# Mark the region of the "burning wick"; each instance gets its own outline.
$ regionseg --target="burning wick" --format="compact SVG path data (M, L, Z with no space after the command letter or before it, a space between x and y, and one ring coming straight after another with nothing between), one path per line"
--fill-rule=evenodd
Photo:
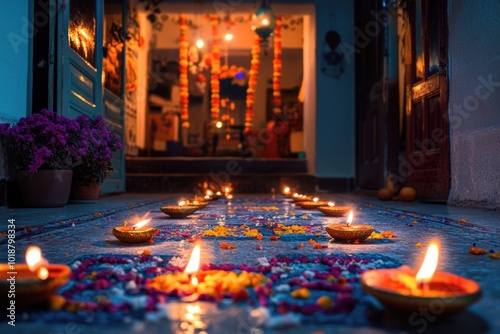
M207 190L206 193L207 196L210 196L214 193L210 190Z
M186 267L184 271L190 278L191 283L195 288L198 284L198 280L196 276L196 272L197 273L199 269L201 252L199 245L196 245L193 250L190 258Z
M48 266L48 261L42 257L41 249L36 246L30 246L26 252L26 262L30 271L36 274L37 277L42 280L46 280L49 275L48 269L45 267Z
M428 289L428 284L431 280L436 270L439 255L438 248L436 244L430 244L425 257L422 265L417 274L415 279L420 289Z
M348 227L350 227L353 219L353 211L350 211L349 215L348 216L347 223L346 223Z
M133 230L136 230L142 227L147 224L150 220L151 219L146 219L144 220L143 220L133 226Z
M335 203L333 202L328 202L328 206L330 207L334 207L335 205Z
M178 204L179 207L181 207L185 205L187 203L184 201L180 201Z

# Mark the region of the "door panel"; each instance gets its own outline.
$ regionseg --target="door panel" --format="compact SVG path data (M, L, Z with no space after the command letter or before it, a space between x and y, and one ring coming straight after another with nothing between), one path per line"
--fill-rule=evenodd
M57 53L58 59L57 92L57 108L63 115L73 118L83 115L94 117L102 115L115 133L123 140L123 101L121 97L104 91L103 78L104 8L110 2L116 4L117 1L77 0L67 0L64 5L60 5L61 15L58 16L58 42ZM112 164L115 171L103 184L103 193L125 191L124 166L124 159L123 150L113 155Z
M407 96L409 103L407 113L407 160L413 166L406 182L417 189L420 199L442 202L447 200L450 182L449 161L448 97L447 68L447 42L446 1L420 0L409 4L409 14L412 33L412 42L409 46L413 61L407 70Z

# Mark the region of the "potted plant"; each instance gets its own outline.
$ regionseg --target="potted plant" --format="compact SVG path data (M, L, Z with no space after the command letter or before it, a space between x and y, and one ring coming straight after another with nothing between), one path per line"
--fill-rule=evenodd
M22 201L26 206L37 207L57 207L64 206L68 200L71 186L72 168L81 158L86 151L82 144L80 126L76 120L72 120L47 109L43 109L39 112L20 119L15 125L7 124L0 124L0 141L7 150L17 170L16 177Z
M111 163L112 153L121 149L122 145L118 136L113 133L102 116L98 116L92 119L87 116L80 116L76 119L79 124L84 141L85 153L82 157L80 162L73 170L73 180L71 196L71 200L95 200L99 197L102 183L109 175L113 169Z

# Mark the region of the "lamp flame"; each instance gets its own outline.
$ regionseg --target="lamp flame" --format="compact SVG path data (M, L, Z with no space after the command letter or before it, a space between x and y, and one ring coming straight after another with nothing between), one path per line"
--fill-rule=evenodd
M211 190L207 190L206 193L206 195L210 196L214 194L213 193Z
M335 205L335 203L333 202L328 202L328 206L330 207L334 207Z
M436 270L439 256L438 246L433 243L429 247L422 265L416 276L417 283L428 283L432 278Z
M265 18L261 21L263 25L269 25L269 20Z
M184 271L187 275L191 275L197 273L199 269L200 263L200 257L201 251L199 245L195 245L192 252L191 256L186 267Z
M290 192L290 188L289 187L285 187L284 189L284 193L288 194Z
M36 246L30 246L26 252L26 262L30 271L36 274L39 279L44 280L48 278L49 274L48 270L46 267L48 264L47 260L43 258L42 253L40 248Z
M225 190L226 193L229 193L230 192L230 188L228 187L226 187Z
M353 211L350 211L349 216L348 214L347 224L348 228L350 226L353 220Z
M298 193L294 193L293 196L293 197L297 197L300 195Z
M151 219L145 219L141 221L134 225L133 228L135 230L140 228L146 225Z
M178 201L178 206L182 207L183 206L187 203L184 201L180 201L179 203Z
M316 198L313 198L313 202L316 202L314 203L318 202L319 198L318 197L314 197Z

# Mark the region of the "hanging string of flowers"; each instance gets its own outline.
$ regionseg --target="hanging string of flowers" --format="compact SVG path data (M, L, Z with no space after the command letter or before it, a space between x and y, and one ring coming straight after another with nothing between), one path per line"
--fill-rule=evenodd
M187 32L187 28L188 28L186 16L184 14L180 14L179 17L180 36L179 57L179 67L180 75L179 80L180 102L180 108L181 118L183 125L187 126L189 118L188 110L189 104L188 74L188 52L189 48Z
M219 22L219 17L216 15L211 15L210 20L212 27L212 47L211 54L212 52L211 69L211 116L212 120L217 120L219 116L220 110L220 74L221 70L220 61L220 49Z
M282 55L282 39L281 35L282 21L282 16L277 14L276 19L276 24L274 33L274 37L273 41L274 45L273 73L273 113L280 113L282 109L281 89L280 91L281 83L282 61L281 53Z
M254 113L253 109L254 105L254 96L257 83L257 78L259 67L260 62L259 58L260 54L260 43L261 39L256 33L252 47L251 52L251 64L249 74L248 86L247 90L246 101L245 126L246 130L251 130L253 126L253 121Z

